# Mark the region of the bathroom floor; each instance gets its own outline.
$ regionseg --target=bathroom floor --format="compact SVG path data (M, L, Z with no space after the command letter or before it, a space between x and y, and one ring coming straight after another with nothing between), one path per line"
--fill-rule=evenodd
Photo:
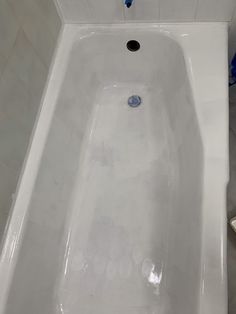
M236 87L231 89L230 102L230 162L230 182L228 188L228 217L231 218L236 215L236 192L235 194L236 186ZM236 262L235 264L236 256L236 234L228 227L228 271L229 277L228 281L229 289L229 314L236 314Z

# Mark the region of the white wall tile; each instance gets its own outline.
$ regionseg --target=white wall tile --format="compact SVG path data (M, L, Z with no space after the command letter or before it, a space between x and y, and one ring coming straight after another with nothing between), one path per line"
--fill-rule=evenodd
M234 8L236 4L234 0L199 0L199 2L196 16L196 20L201 21L230 21L232 17Z
M65 0L67 1L61 0L57 0L58 2L59 7L61 8L62 14L66 22L74 22L78 21L81 22L85 22L91 20L91 12L89 8L89 6L86 0Z
M0 53L7 58L9 55L13 46L19 29L19 25L17 23L15 19L15 17L10 6L9 5L5 0L1 0L0 5Z
M50 12L45 13L45 6L39 4L38 0L22 0L19 5L19 0L8 0L8 1L13 9L16 16L17 17L21 27L24 29L26 35L42 60L46 66L49 66L54 49L56 40L56 36L55 31L59 31L58 26L55 27L55 29L51 27L51 23L56 19L52 18L50 23L47 16ZM59 22L56 20L56 24ZM56 10L55 5L54 8Z
M15 45L11 55L8 60L7 68L17 76L23 83L30 94L35 95L37 99L42 93L44 85L46 80L47 74L47 68L40 59L22 29L19 30Z
M4 57L0 52L0 77L1 79L1 75L4 69L7 59L8 58Z
M105 23L124 20L123 8L123 4L122 0L99 0L101 1L93 0L70 0L64 1L58 0L58 3L66 22L82 22Z
M197 2L197 0L160 0L160 20L179 21L188 21L192 20L193 21L195 17Z
M2 125L5 120L11 119L16 116L16 117L27 112L28 106L27 107L28 101L27 90L23 84L19 79L13 72L6 69L3 74L0 83L0 94L1 98L0 107L0 120ZM3 150L3 148L0 149Z
M36 16L30 14L26 16L23 26L22 26L28 39L29 39L33 47L34 47L41 59L47 67L49 67L54 50L56 42L53 37L51 33L48 30L48 28L46 24L44 24L42 20L38 18L37 13Z
M95 23L100 22L104 23L113 22L123 22L124 18L122 12L124 12L126 21L178 21L195 21L197 16L197 21L229 21L232 16L233 8L235 5L235 0L135 0L131 8L127 9L125 7L122 0L54 0L57 1L67 22L82 22ZM12 2L17 0L8 0Z
M61 25L61 23L53 0L0 0L0 241L6 223L13 193L14 193L19 174L26 152L35 119L40 103L49 67Z
M49 29L55 39L57 39L61 26L61 20L58 14L53 0L52 1L46 0L35 0L35 1L41 12L41 16L44 16L45 19ZM31 1L33 0L29 0Z
M135 0L135 4L133 5L129 8L124 8L125 14L125 19L129 21L135 20L146 21L158 21L159 19L159 1L161 0Z
M91 11L91 19L95 22L101 22L105 23L108 22L112 22L124 20L124 12L123 14L124 6L121 0L108 0L110 1L104 0L99 0L101 1L95 0L87 0L87 2Z
M24 0L19 1L15 0L6 0L9 4L14 12L14 14L19 25L21 25L22 24L27 13L28 8L25 5L25 4Z
M52 38L57 38L58 33L61 25L61 22L56 10L55 4L54 4L53 0L20 0L22 1L16 0L7 0L10 5L11 6L18 21L21 26L25 23L24 22L30 18L34 20L35 24L33 22L32 27L35 28L40 20L43 28L46 27L48 32L54 37Z
M1 147L0 152L0 161L12 169L18 171L22 164L26 151L31 131L24 122L28 123L27 119L30 109L30 104L29 102L30 98L26 88L16 75L10 71L6 70L3 74L0 84L0 95L1 99L0 104L0 143Z
M115 22L115 21L119 22L124 20L124 8L122 0L108 0L110 1L104 0L69 0L65 1L63 0L58 0L59 8L60 6L63 15L66 22L83 22L104 23Z

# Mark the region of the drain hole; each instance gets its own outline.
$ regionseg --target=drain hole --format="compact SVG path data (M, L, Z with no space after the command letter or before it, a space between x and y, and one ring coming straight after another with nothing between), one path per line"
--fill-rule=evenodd
M128 98L128 104L129 106L134 108L139 106L142 102L142 100L140 96L136 95L132 95L132 96Z
M127 46L126 44L128 50L134 52L140 49L140 43L138 41L134 40L131 40L127 42Z

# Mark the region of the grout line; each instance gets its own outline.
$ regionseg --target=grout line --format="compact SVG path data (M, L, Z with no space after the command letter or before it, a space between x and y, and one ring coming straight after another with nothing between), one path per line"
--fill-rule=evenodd
M16 13L12 6L9 2L8 0L6 2L6 3L10 10L14 18L18 28L16 34L16 36L12 45L7 56L4 56L5 60L5 62L3 68L1 72L0 79L0 84L3 77L4 72L5 73L7 66L12 55L15 47L16 47L16 43L21 29L21 23L16 15Z
M94 10L93 10L90 2L88 1L90 0L85 0L87 1L83 1L83 6L88 13L88 14L90 17L91 18L95 18L94 15ZM96 17L96 14L95 15Z
M230 22L226 20L223 20L209 21L202 19L204 20L198 20L198 21L187 19L181 21L181 20L162 19L158 20L156 19L146 20L134 19L136 20L126 19L124 24L124 20L114 20L113 22L109 21L105 21L103 22L97 21L93 22L88 20L79 21L72 19L66 18L65 21L65 25L92 26L102 26L106 27L111 26L119 26L124 25L129 26L135 24L139 27L141 26L143 27L153 25L193 25L191 26L198 25L204 25L225 24Z
M162 20L161 19L161 0L159 0L158 5L158 21Z
M5 69L6 64L7 62L7 58L5 57L6 56L0 53L0 59L2 59L3 63L2 64L2 68L0 70L0 81L2 76L2 75Z
M200 4L200 0L196 0L195 3L195 9L194 7L195 12L194 16L194 20L197 21L198 11Z
M38 5L37 0L34 5L36 10L37 10L37 16L40 20L40 24L45 23L46 27L47 25L47 30L50 35L51 38L51 35L53 39L56 40L57 36L57 34L55 37L55 33L52 31L52 27L50 23L50 19L46 18L44 13L44 9L43 9ZM52 1L53 4L54 2L54 11L57 15L57 17L59 17L60 22L60 26L62 25L62 21L60 16L58 12L58 10L55 4L54 0L49 0L47 1ZM25 22L22 26L24 30ZM37 25L36 23L35 25ZM51 15L50 16L51 18ZM24 19L25 21L25 18Z
M122 11L123 19L122 23L125 23L126 21L126 17L124 4L122 7ZM123 0L121 0L121 1L122 1Z
M16 48L16 44L19 34L20 34L21 26L18 25L19 27L16 34L16 37L10 50L9 53L5 59L6 61L3 67L3 69L1 73L0 80L0 85L1 83L1 82L3 78L5 71L6 73L7 66L9 63L11 57L12 57L15 46Z
M45 67L46 71L48 71L48 67L41 56L39 54L37 50L34 46L30 39L28 37L23 27L21 27L21 31L23 32L26 39L26 40L31 47L35 54L38 58L44 67Z
M13 6L11 2L8 1L10 0L6 0L7 5L9 6L12 13L18 26L19 26L20 29L21 25L22 27L24 22L23 19L19 18L19 16L18 16L16 11Z
M235 3L235 8L234 6L232 17L230 21L228 22L231 23L232 23L235 18L236 21L236 5Z
M158 20L160 21L152 20L148 21L144 20L128 20L128 21L124 23L124 21L115 21L114 23L108 22L98 22L84 21L80 22L72 20L67 19L65 25L75 25L83 27L85 26L90 27L111 27L109 26L116 27L127 27L132 26L132 27L136 24L137 27L149 27L155 25L179 25L184 26L182 25L193 26L215 25L222 24L228 24L228 21L219 21L221 20L215 21L190 21L188 20L184 21L172 20L174 21L168 20Z
M53 1L57 11L59 17L61 21L61 24L65 24L66 22L65 16L64 16L62 8L60 2L57 0L51 0Z
M236 139L236 133L234 129L230 126L229 125L229 130L232 132Z

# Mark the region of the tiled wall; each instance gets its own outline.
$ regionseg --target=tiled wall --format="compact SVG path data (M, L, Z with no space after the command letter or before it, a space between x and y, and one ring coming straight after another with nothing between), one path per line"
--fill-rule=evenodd
M68 22L108 22L141 21L227 21L231 20L233 9L235 5L235 0L135 0L132 8L126 9L123 4L123 0L56 0L58 3L63 13L64 19Z
M3 232L11 205L12 195L15 191L16 186L19 175L26 152L35 119L39 106L46 80L60 28L61 22L56 10L53 0L0 0L0 239Z

